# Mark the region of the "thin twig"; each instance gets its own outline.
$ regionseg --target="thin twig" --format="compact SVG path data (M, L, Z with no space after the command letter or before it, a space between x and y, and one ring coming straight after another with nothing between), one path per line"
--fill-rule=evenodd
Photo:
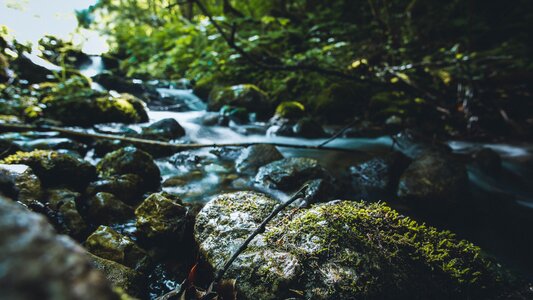
M305 185L299 189L289 200L282 204L277 206L263 221L258 228L253 231L250 235L243 243L233 254L223 267L218 273L210 287L211 290L222 279L224 275L238 256L246 249L251 241L258 235L264 232L268 223L283 210L291 204L300 198L304 191L307 189L308 185Z
M355 123L359 121L358 119L354 119L354 120L335 133L335 134L328 139L322 143L318 145L318 148L322 148L322 147L336 139L341 135L348 129L352 127Z

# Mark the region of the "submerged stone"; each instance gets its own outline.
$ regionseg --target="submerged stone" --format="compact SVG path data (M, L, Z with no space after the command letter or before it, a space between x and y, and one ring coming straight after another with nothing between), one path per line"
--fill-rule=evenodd
M160 185L161 178L159 169L156 164L155 164L151 155L132 146L128 146L107 154L97 165L97 170L102 177L107 178L115 175L134 174L139 176L142 180L141 184L146 186L147 189L152 190L157 189Z
M257 236L232 264L225 277L236 279L236 287L242 299L282 299L291 298L324 299L370 299L399 298L403 299L456 298L468 297L481 298L497 295L502 283L478 248L467 241L457 239L453 234L422 225L399 214L384 204L347 201L334 201L327 203L315 205L308 209L283 211L267 225L265 232ZM262 194L251 192L238 192L219 196L207 204L198 214L195 229L195 238L202 254L215 271L219 271L234 252L271 212L280 203Z
M126 236L124 236L107 226L99 226L96 231L91 234L87 239L84 244L88 251L95 255L105 259L113 261L121 264L138 271L144 272L148 269L150 262L148 254L136 245L133 240Z
M72 187L76 189L82 189L86 187L88 183L96 178L96 172L94 166L87 162L77 157L71 155L53 151L41 150L35 150L31 152L18 152L1 160L0 163L9 164L22 164L30 166L45 187L65 186Z

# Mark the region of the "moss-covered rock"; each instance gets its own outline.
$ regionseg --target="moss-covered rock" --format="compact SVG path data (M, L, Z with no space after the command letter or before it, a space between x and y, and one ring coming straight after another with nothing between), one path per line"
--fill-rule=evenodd
M278 299L303 297L309 299L440 299L497 297L501 284L500 279L494 272L490 262L485 259L479 248L469 242L457 239L452 233L429 227L402 216L384 204L347 201L334 201L298 211L288 210L279 214L267 226L265 232L257 236L232 265L226 274L227 278L236 278L237 289L242 299ZM215 271L220 270L226 261L260 223L280 203L264 195L251 192L238 192L219 196L207 204L198 214L195 229L195 237L201 252Z
M29 166L23 165L14 165L0 164L0 174L3 176L8 176L12 178L18 191L18 196L17 200L25 204L29 204L33 202L41 199L42 194L42 190L40 181L36 175L33 172Z
M349 118L353 118L355 115L360 114L362 109L367 101L365 87L352 83L334 83L325 89L313 100L312 105L316 113L327 120L334 123L340 123Z
M415 159L402 174L400 178L397 193L399 197L416 205L421 208L444 213L448 210L455 207L461 199L465 199L465 194L468 190L468 177L465 165L447 153L436 151L427 151Z
M183 205L179 199L174 199L170 196L163 193L156 193L151 195L142 202L135 211L136 219L137 217L136 226L140 235L145 238L154 240L163 241L166 239L176 242L183 240L185 230L187 221L187 208Z
M123 290L129 295L136 297L143 298L141 299L147 298L145 287L146 278L141 273L116 262L109 260L87 253L93 267L103 272L108 281L116 288L119 288Z
M145 104L140 99L128 94L122 94L117 97L109 95L99 95L91 91L87 91L89 95L51 95L42 101L46 106L43 112L45 117L60 121L65 125L84 126L90 126L95 124L116 122L119 123L139 123L148 121L148 117L145 108Z
M305 106L299 102L295 101L285 101L287 102L283 102L277 106L275 111L275 115L281 118L294 119L298 119L305 116L306 110L305 111Z
M9 164L22 164L30 166L45 187L60 186L65 186L72 187L76 189L82 189L86 187L90 181L96 178L96 172L94 166L87 162L77 157L71 155L53 151L41 150L36 150L31 152L18 152L1 160L0 163Z
M254 180L261 185L269 188L273 188L285 191L289 191L298 188L307 181L313 179L320 179L333 180L331 174L319 164L317 160L310 158L305 158L291 157L272 162L260 168Z
M103 192L99 192L88 199L86 204L87 206L87 213L90 220L98 224L107 224L105 225L121 222L133 218L133 208L125 204L114 195L110 193Z
M273 105L267 94L256 86L251 84L243 84L222 88L216 88L211 92L209 96L208 109L212 111L219 111L224 105L228 105L236 107L242 107L247 109L248 111L257 113L261 117L266 117L273 111Z
M111 176L129 174L134 174L139 176L142 181L141 184L145 186L147 190L154 190L159 187L161 178L159 169L156 164L155 164L151 155L132 146L128 146L107 154L97 165L97 170L101 177L107 178Z
M142 180L140 176L135 174L125 174L123 175L115 175L107 177L103 179L92 182L87 189L87 194L91 196L95 195L100 192L111 193L128 205L137 205L142 199L142 195L147 189L141 185Z
M46 202L50 208L59 214L59 218L62 222L64 233L69 235L78 239L87 233L88 227L84 219L79 212L77 203L81 196L81 194L67 189L51 189L46 191Z
M99 226L87 239L84 244L87 250L93 254L102 258L116 262L140 272L146 272L150 264L150 259L147 253L136 245L133 240L126 236L124 236L107 226Z

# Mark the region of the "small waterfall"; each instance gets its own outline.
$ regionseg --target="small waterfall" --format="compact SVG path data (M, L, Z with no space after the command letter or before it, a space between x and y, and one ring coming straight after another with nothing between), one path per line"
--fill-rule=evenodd
M91 63L84 65L80 67L80 73L90 78L103 72L104 70L104 65L103 60L101 56L90 56Z

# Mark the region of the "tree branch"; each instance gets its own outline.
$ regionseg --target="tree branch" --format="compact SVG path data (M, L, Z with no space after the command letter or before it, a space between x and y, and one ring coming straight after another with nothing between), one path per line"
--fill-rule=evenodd
M176 144L153 140L105 134L82 132L55 126L36 126L24 124L0 124L0 132L25 132L29 131L46 132L53 131L69 137L96 140L94 139L113 140L117 140L137 145L153 146L171 150L177 152L188 150L204 148L225 147L247 147L255 145L264 144L281 147L316 150L326 150L347 152L356 153L364 153L360 150L343 148L328 147L324 147L317 145L287 144L283 143L267 143L259 142L243 143L199 144Z

